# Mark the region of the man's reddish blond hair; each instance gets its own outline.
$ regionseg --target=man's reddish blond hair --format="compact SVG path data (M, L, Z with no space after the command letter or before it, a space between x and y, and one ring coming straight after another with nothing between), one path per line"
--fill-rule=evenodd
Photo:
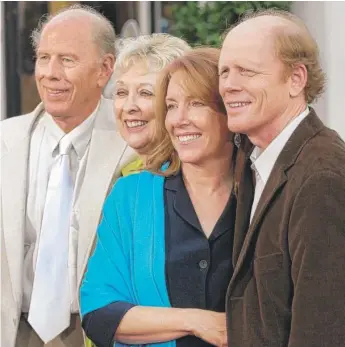
M277 26L273 29L275 50L278 57L287 67L287 74L295 65L302 64L306 67L307 73L307 83L304 90L307 103L312 103L320 97L324 91L326 78L320 64L319 51L317 44L304 23L300 18L290 12L276 9L267 9L248 13L241 17L240 21L233 26L225 33L224 37L236 27L242 23L255 18L266 16L277 17L282 19L282 25Z

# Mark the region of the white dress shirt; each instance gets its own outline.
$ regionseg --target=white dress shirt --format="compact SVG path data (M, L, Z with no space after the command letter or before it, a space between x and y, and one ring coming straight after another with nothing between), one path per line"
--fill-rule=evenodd
M261 196L265 186L270 176L271 172L278 157L291 136L298 126L309 113L309 108L307 107L305 111L304 111L290 122L287 125L279 135L271 142L267 148L263 151L258 147L256 146L253 151L250 158L252 162L251 167L255 174L255 181L256 179L254 198L252 206L251 213L250 221L252 221L255 212L259 202Z
M38 250L40 232L50 171L55 158L58 154L58 146L59 142L65 134L63 130L59 127L48 113L44 113L37 121L32 132L30 146L28 174L27 201L25 239L23 297L22 312L28 312L29 310ZM69 243L69 272L72 302L71 303L71 312L78 312L77 295L77 276L76 272L77 264L77 247L79 223L78 200L81 183L84 176L90 140L96 115L98 110L99 104L95 110L84 122L74 129L68 134L72 143L70 154L71 175L74 183L74 188L70 226Z

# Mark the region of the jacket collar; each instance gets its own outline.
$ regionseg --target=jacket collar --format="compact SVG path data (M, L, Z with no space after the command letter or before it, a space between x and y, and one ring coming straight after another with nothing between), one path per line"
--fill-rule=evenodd
M261 222L264 217L268 207L274 200L277 195L279 190L284 186L288 179L287 172L295 163L299 155L310 139L317 135L325 127L312 108L309 114L299 125L286 144L279 156L273 168L272 172L259 201L258 205L248 230L247 229L248 223L243 223L239 229L237 219L236 221L237 228L236 233L243 235L242 242L233 277L230 286L230 290L239 273L240 270L245 262L246 257L250 251L254 249L253 244ZM248 199L249 194L252 198L251 192L247 191L247 187L243 187L243 193L240 199ZM249 215L251 204L246 204L246 210L240 210L241 214ZM239 200L239 204L242 204L241 200ZM247 177L247 182L250 180Z

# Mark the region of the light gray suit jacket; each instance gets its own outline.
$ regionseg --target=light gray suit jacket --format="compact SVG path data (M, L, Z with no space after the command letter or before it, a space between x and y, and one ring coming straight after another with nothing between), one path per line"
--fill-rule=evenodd
M1 262L1 346L14 347L15 343L22 305L23 285L24 235L27 191L27 178L29 151L31 131L36 119L45 110L41 103L34 111L28 114L3 121L1 125L1 179L0 194ZM121 173L121 168L136 158L134 151L129 147L116 130L114 114L111 101L102 98L93 129L87 161L85 175L81 187L79 201L79 207L80 211L77 268L78 288L82 279L88 259L93 247L97 227L99 222L104 201L115 180Z

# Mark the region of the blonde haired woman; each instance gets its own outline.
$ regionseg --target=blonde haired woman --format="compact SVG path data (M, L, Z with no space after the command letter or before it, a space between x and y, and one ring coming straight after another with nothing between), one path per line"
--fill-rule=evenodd
M156 93L156 83L158 73L173 60L179 57L185 52L190 50L190 46L182 39L166 34L154 34L150 35L143 35L136 38L128 38L117 41L117 49L118 53L114 70L114 91L113 95L115 115L117 120L117 125L120 132L125 141L138 153L139 159L122 169L123 176L141 168L146 159L149 150L157 139L154 139L155 119L156 119L153 107Z
M122 168L122 175L125 176L136 172L142 168L147 156L149 148L154 146L155 141L154 136L155 120L154 103L156 92L156 84L158 73L172 61L177 58L183 55L183 53L191 49L187 42L179 38L166 34L160 34L144 35L134 38L119 39L116 44L117 56L112 80L107 87L106 95L111 88L114 102L114 110L118 129L124 140L138 153L138 158L126 166ZM90 347L94 346L88 338L86 347Z
M165 67L158 87L157 102L156 127L164 139L155 152L147 158L147 163L155 173L145 171L118 180L104 206L103 218L98 230L98 239L94 254L89 261L88 268L81 290L81 308L85 331L100 347L120 344L176 347L226 346L225 293L233 271L232 260L233 229L236 205L233 189L235 153L231 135L228 131L224 106L218 92L218 79L217 68L220 50L209 48L192 50ZM95 317L89 320L86 328L86 316Z

